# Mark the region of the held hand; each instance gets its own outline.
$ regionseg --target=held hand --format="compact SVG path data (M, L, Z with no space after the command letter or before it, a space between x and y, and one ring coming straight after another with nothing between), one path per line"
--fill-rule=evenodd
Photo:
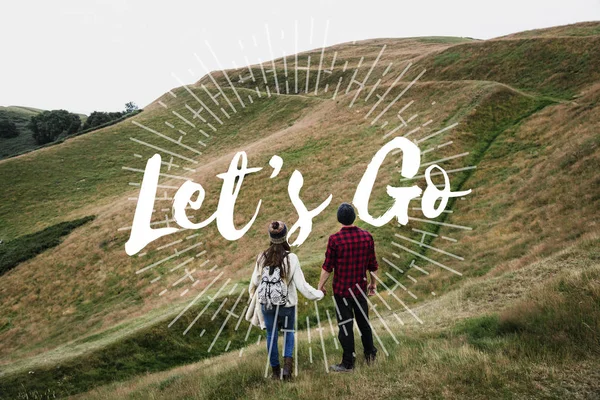
M320 286L319 288L318 286L318 290L322 291L324 296L326 296L327 292L324 286Z
M377 285L375 283L371 283L370 285L369 283L367 290L368 288L368 296L372 296L375 295L377 289Z

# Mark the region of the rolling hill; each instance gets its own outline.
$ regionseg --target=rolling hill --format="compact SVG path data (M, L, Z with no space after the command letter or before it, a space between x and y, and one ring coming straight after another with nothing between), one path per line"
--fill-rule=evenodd
M40 147L33 138L33 132L27 126L31 117L46 110L29 107L19 106L0 106L0 118L5 118L10 120L16 125L19 135L13 138L0 138L0 160L6 158L19 154L33 150ZM88 116L83 114L79 114L83 124Z
M70 395L101 398L249 398L277 396L308 398L323 392L381 399L403 394L409 397L491 398L496 397L595 398L600 392L598 384L600 311L599 233L600 23L593 22L520 33L486 41L441 37L367 40L336 45L237 70L215 71L193 84L175 87L129 120L0 162L0 174L7 183L0 190L0 240L23 242L62 223L95 216L39 254L0 275L0 397ZM262 345L254 345L260 332L226 319L224 307L239 313L255 255L265 246L265 225L274 217L292 224L297 217L286 190L293 170L303 173L304 183L300 196L311 210L333 193L332 205L315 219L311 235L297 251L308 279L316 282L329 234L337 230L334 204L349 200L375 152L397 135L415 140L423 152L419 178L406 183L398 173L398 156L388 156L379 173L370 201L370 213L378 216L392 205L385 186L415 184L425 188L424 166L436 163L449 172L453 191L473 189L470 195L450 201L442 215L431 222L423 217L418 200L411 202L407 227L393 222L376 229L362 223L375 237L382 281L372 320L390 357L381 356L373 386L366 382L371 370L360 366L356 378L324 375L323 358L334 363L339 355L326 317L335 313L331 300L299 306L299 377L291 386L263 384ZM191 179L203 185L207 195L200 211L189 213L199 222L216 210L222 174L237 151L247 151L250 166L264 169L246 177L236 204L235 223L239 228L250 219L260 198L261 210L250 231L238 242L222 239L213 224L199 231L183 231L155 242L134 258L124 252L146 160L158 151L162 156L162 175L153 220L157 227L170 225L170 200L183 180ZM280 175L270 180L269 158L276 153L285 161ZM193 283L182 280L184 269L194 270ZM185 310L186 304L201 293L205 296ZM322 348L316 325L324 324Z

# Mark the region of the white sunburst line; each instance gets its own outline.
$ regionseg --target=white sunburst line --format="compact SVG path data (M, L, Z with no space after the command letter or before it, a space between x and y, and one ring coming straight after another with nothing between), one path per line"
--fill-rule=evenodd
M379 53L371 66L362 82L358 82L359 86L359 88L356 93L349 106L350 109L364 88L369 78L375 67L379 61L387 46L388 45L383 45Z
M465 152L463 153L458 154L451 156L450 156L433 161L422 164L421 163L421 167L423 167L439 163L455 159L459 158L464 157L470 154L469 152Z
M413 268L425 275L429 275L429 272L428 272L422 268L415 264L415 260L413 259L410 264L409 268ZM398 255L394 253L394 255L398 257L399 259L399 255Z
M159 251L172 246L176 244L182 243L184 239L179 239L158 247L157 246L156 251Z
M429 223L437 225L445 226L453 228L461 229L466 230L472 230L473 228L466 226L457 225L435 221L424 219L417 218L413 217L408 217L409 220L413 220L416 221Z
M218 276L214 278L212 282L203 289L200 294L197 295L171 322L168 326L169 329L173 324L175 324L180 317L199 300L214 283L222 276L224 272L221 272Z
M171 155L192 163L198 164L198 161L182 155L154 145L145 142L133 137L130 137L130 141L131 140L139 144L146 146L155 150L163 152L163 153Z
M477 166L469 166L465 167L448 170L444 170L445 173L448 174L465 171L468 170L472 170L477 168ZM403 178L402 177L401 182L419 179L425 177L425 175L418 175L411 178ZM443 175L443 174L442 170L438 172L434 172L429 174L429 176L432 176Z
M436 136L445 132L457 126L459 122L455 122L457 123L452 124L433 133L429 135L417 140L417 144L418 144Z
M383 77L385 77L391 68L393 64L391 61L382 74L381 78L378 79L369 92L364 101L367 102L374 92L378 87L381 82Z
M399 298L397 296L377 275L373 275L379 283L387 290L388 294L392 296L398 303L402 305L405 310L411 314L415 320L421 324L423 324L423 321L417 316L413 310L409 307Z
M294 331L294 342L296 345L294 347L294 353L295 357L294 364L294 374L297 378L298 374L298 347L297 343L298 343L297 339L298 323L298 307L295 307Z
M244 54L244 59L247 65L248 66L246 66L250 74L250 78L251 78L253 83L256 83L256 79L254 75L253 71L251 67L251 63L249 61L248 57L245 55ZM248 79L246 78L241 78L239 82L242 83L243 83Z
M209 42L205 40L205 44L208 48L216 62L221 71L224 75L229 85L232 89L239 102L242 106L242 108L245 108L245 105L235 87L232 83L229 77L229 76L221 64L211 46Z
M459 276L462 276L462 273L459 272L441 263L407 248L397 243L393 242L391 244L411 254L440 267L453 273Z
M185 261L177 265L171 269L170 270L169 272L173 272L195 260L195 257L190 257Z
M312 347L311 334L310 325L310 321L308 316L306 316L307 333L309 349L309 360L312 365L313 362Z
M321 50L321 52L319 64L316 81L314 95L318 95L318 89L321 73L324 56L325 48L326 44L330 20L329 22L329 18L326 22L326 24L323 43Z
M383 111L378 114L373 120L370 125L372 125L377 122L380 118L382 116L405 94L423 75L426 71L426 69L423 69L419 75L414 79L404 88L400 94L396 96L392 102L385 107Z
M323 336L323 329L324 329L321 325L320 317L319 312L317 301L314 301L314 304L316 313L318 329L320 337L321 345L324 358L324 365L326 373L329 373L329 367L325 348L325 344Z
M193 148L167 136L163 134L136 121L132 121L133 124L146 130L168 141L178 145L179 146L195 153L199 155L203 154L199 151Z
M163 176L168 178L188 181L192 181L193 183L193 179L191 178L175 175L163 173L159 173L159 176ZM122 166L122 169L125 170L133 172L145 173L145 170L126 166Z
M210 297L209 295L209 300L205 306L184 331L182 335L186 335L189 331L200 318L212 303L214 303L223 289L224 289L231 280L232 279L227 279L227 280L219 289L214 296Z
M433 146L429 148L422 151L421 154L422 155L426 154L432 151L438 150L449 145L453 144L453 141L449 141L442 144L435 146Z
M326 311L325 309L327 315L329 327L330 327L331 335L333 339L336 350L340 349L339 348L338 345L338 341L335 335L335 334L332 322L329 311L327 308Z
M178 279L169 286L174 287L175 287L188 278L193 282L197 281L195 280L192 274L197 271L194 269L190 271L189 272L187 268L183 270L185 271L185 273L182 277ZM192 258L185 262L183 263L185 264L189 263L189 262L194 260L193 256Z
M404 69L394 81L390 86L372 107L369 111L365 116L364 119L367 119L372 113L379 105L397 84L400 80L410 68L413 64L409 61L407 65ZM375 124L371 121L371 125Z
M386 276L387 276L393 281L394 281L396 287L399 287L408 293L412 298L417 299L418 299L416 295L413 294L409 289L400 282L392 275L387 272L385 272Z
M295 92L297 95L298 91L298 22L296 19L294 24L295 30L295 56L294 54L295 64L294 71L295 77L294 81L295 85Z
M382 259L385 263L389 265L398 271L402 274L404 273L404 271L389 260L387 258L383 257L382 258Z
M192 90L177 77L173 72L172 75L184 88L200 105L205 108L213 118L222 125L223 123L221 119L199 98Z
M203 62L197 54L198 53L194 53L195 58L204 70L221 95L225 100L234 113L238 113L236 109L228 97L224 92L221 87L218 83L214 78L211 73ZM213 97L213 101L217 101L214 99Z
M376 315L382 324L391 336L396 344L400 344L398 340L387 324L386 324L384 319L383 319L373 303L366 295L362 289L357 283L356 285L357 287L363 297L367 302L367 304Z
M461 261L464 261L464 258L455 254L447 252L443 250L426 244L406 237L399 234L395 234L395 237L397 237L404 240L420 246L420 247L424 247L445 255L452 257Z
M299 67L296 69L301 70L305 70L306 72L305 85L305 93L308 94L309 85L310 79L310 69L311 57L310 52L307 56L307 66L305 67Z
M358 72L361 67L365 57L363 56L362 55L355 69L354 70L352 77L351 77L348 85L345 90L345 94L348 94L353 83L360 83L354 79L357 77Z
M234 330L237 332L245 314L248 307L249 306L245 305L240 314Z
M276 333L276 329L278 321L279 310L280 306L281 305L277 304L276 309L274 321L272 328L270 344L269 342L268 347L268 351L264 374L265 378L268 376L268 369L272 352L272 349L274 341L277 340ZM267 325L266 329L271 329ZM259 341L260 339L261 335L260 337L259 335Z
M180 119L182 121L188 125L193 128L196 128L196 125L184 117L179 113L178 112L173 110L172 113L174 115ZM186 102L185 104L186 108L187 108L193 112L195 112L191 108ZM200 119L204 122L206 122L207 121L203 119L205 118Z
M349 291L365 320L366 320L368 324L380 345L381 346L383 351L386 356L389 356L389 353L380 338L367 316L367 315L360 305L354 293L350 287Z
M223 308L225 304L229 299L227 296L226 298L224 298L222 302L213 315L210 320L211 321L213 321L217 316L220 312L222 308Z
M267 40L271 62L272 71L275 83L276 91L279 96L280 92L277 74L274 57L272 49L270 34L268 26L268 24L265 24L265 28Z
M411 210L420 211L422 211L422 208L418 207L411 207ZM443 210L442 213L445 213L450 214L454 212L451 210Z
M218 95L219 97L219 93L218 93L215 95L212 94L208 89L205 84L201 84L201 87L204 91L211 99L215 105L220 107L220 104L217 99Z
M239 295L236 301L232 307L228 312L228 314L214 338L211 344L208 349L209 354L210 353L214 345L218 339L228 321L231 317L232 315L236 315L233 312L237 306L241 298L245 291L241 290Z
M202 122L206 124L208 124L206 119L199 114L204 110L203 106L200 110L196 111L190 106L186 103L184 105L186 109L192 113L193 115L192 119L197 118ZM174 111L173 112L174 116L175 115L183 121L194 128L197 128L196 125L189 121L184 117Z
M180 252L176 252L176 253L172 255L162 259L139 270L135 272L137 273L135 274L139 274L155 267L161 264L187 252L192 249L202 245L202 242L200 242L188 247Z
M409 124L414 118L410 117L407 121L401 123L393 129L383 135L383 139L385 139L391 135L392 135L399 131L399 130L404 128L408 126L408 122ZM420 130L420 126L410 131L403 136L406 137L419 130ZM398 149L398 151L394 151L390 154L395 155L402 151ZM386 126L382 125L382 128ZM416 118L416 114L414 117ZM399 161L398 159L396 163Z
M391 307L388 302L384 299L378 291L375 291L375 294L385 306L392 314L401 325L405 325L403 321L396 313Z

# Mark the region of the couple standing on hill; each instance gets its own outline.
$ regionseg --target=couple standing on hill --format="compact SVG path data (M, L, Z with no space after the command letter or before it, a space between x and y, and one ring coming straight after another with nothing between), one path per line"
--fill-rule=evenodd
M329 367L334 372L351 372L355 363L353 321L356 320L361 336L366 363L374 362L377 351L373 344L372 330L368 318L368 308L367 295L374 295L376 288L375 272L379 269L376 259L373 239L370 233L353 225L356 217L354 209L349 203L342 203L338 208L337 217L342 226L340 231L330 236L321 273L320 281L316 290L306 282L297 256L291 252L287 239L287 227L282 221L274 221L269 225L270 247L258 256L249 287L251 302L246 315L246 319L266 330L268 358L271 366L273 379L291 379L293 367L294 329L298 299L296 291L300 291L308 300L321 300L326 293L325 284L333 271L333 292L339 331L338 337L343 349L342 363ZM284 364L282 369L279 361L278 334L280 327L283 332ZM367 271L369 271L371 282L367 285Z

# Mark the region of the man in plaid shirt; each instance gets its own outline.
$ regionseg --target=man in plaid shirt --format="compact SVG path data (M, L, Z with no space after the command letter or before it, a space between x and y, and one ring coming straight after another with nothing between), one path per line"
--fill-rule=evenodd
M334 273L332 285L339 329L338 337L343 349L342 364L330 366L334 372L348 372L354 368L354 341L353 322L355 318L360 331L365 357L368 364L375 360L377 350L373 344L373 336L368 317L368 304L366 296L375 294L376 286L375 272L378 268L373 239L370 233L353 225L356 216L353 206L347 203L343 203L339 206L337 214L338 220L343 226L340 231L330 236L323 265L318 289L325 292L324 286L332 272ZM371 283L367 285L367 270L371 277Z

